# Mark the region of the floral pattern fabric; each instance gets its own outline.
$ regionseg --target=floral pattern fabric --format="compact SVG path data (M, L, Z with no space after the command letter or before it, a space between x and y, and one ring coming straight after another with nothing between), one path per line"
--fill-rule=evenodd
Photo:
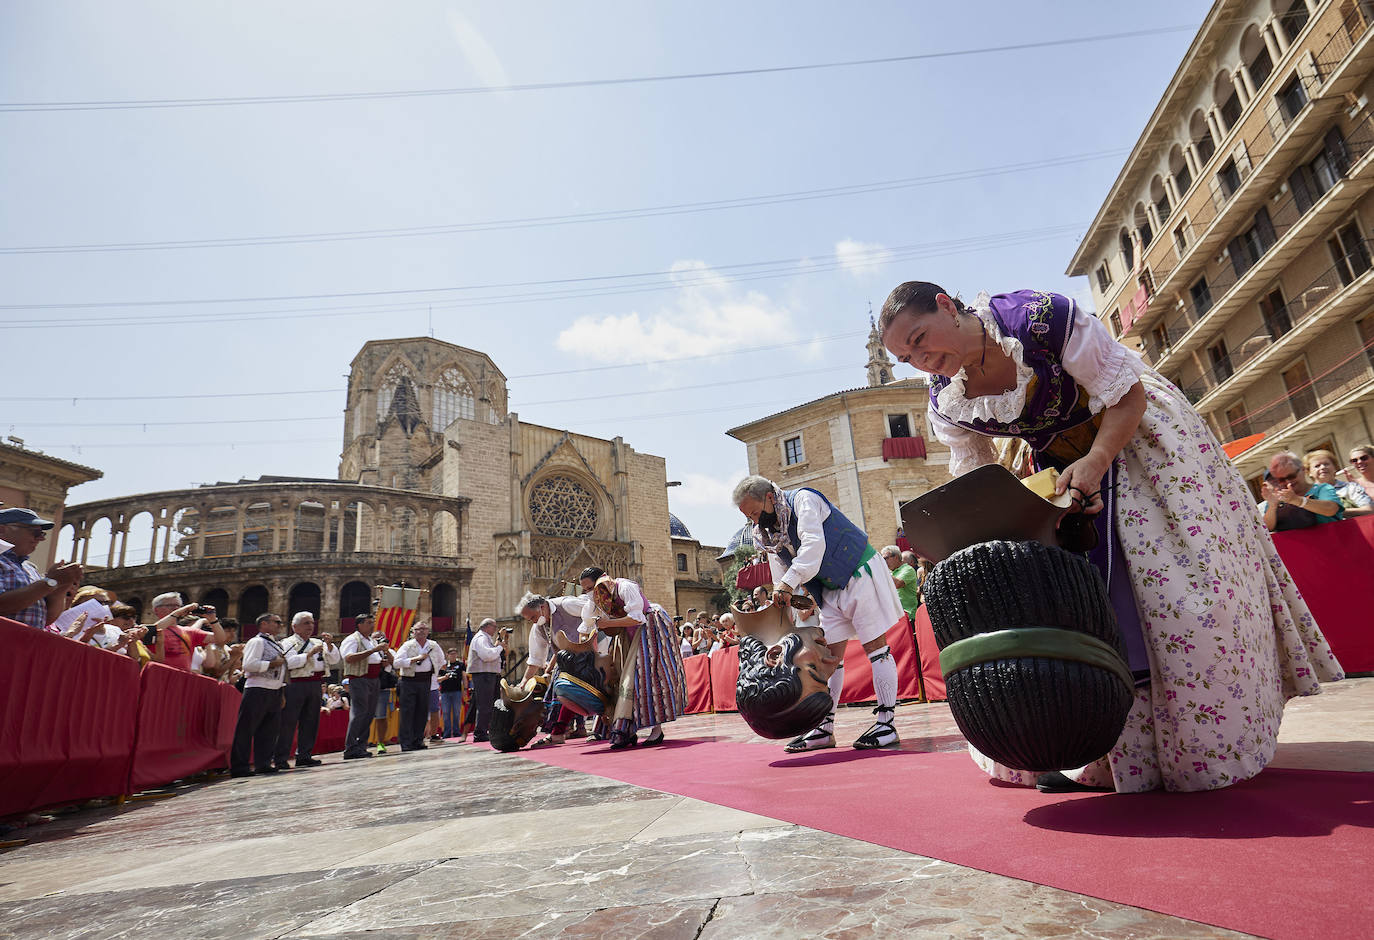
M1290 697L1319 693L1319 682L1340 679L1344 675L1254 510L1250 492L1207 425L1177 388L1148 369L1140 377L1148 402L1136 434L1115 459L1117 489L1106 497L1133 587L1150 661L1150 683L1138 689L1122 736L1106 758L1066 775L1084 783L1130 793L1155 789L1194 791L1221 788L1257 775L1273 757L1285 703ZM975 762L997 779L1033 786L1037 774L1004 767L974 751Z

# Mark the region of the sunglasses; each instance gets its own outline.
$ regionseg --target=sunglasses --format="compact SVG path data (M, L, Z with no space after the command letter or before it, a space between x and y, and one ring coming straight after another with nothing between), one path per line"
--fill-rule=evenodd
M1352 463L1361 463L1369 460L1374 459L1367 455L1362 456L1358 456L1352 457Z

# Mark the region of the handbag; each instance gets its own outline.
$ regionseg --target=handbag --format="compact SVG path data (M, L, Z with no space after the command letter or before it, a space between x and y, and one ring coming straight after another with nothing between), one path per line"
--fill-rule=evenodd
M398 685L398 678L393 670L382 669L378 675L379 683L379 688L382 690L395 689Z
M739 569L736 576L736 588L742 591L751 591L760 586L770 586L773 582L771 567L768 560L767 553L761 551L754 560Z

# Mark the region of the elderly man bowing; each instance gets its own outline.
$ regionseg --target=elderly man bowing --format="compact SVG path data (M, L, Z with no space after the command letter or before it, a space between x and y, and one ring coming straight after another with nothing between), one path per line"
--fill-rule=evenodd
M288 674L274 760L274 765L280 770L287 769L294 737L297 769L315 766L323 763L311 755L317 737L322 699L322 686L328 667L339 664L343 656L328 633L318 638L312 636L317 622L310 611L302 611L293 615L291 623L292 634L283 644Z
M437 674L445 665L442 648L430 638L431 627L428 621L420 621L411 628L410 637L395 653L394 661L400 673L399 689L400 713L398 736L403 752L428 748L424 742L429 706L431 686Z
M574 716L562 708L553 693L552 679L556 669L557 647L554 638L555 634L562 634L569 642L576 643L580 640L579 632L587 600L583 596L563 597L547 597L533 593L526 593L517 605L516 613L530 623L527 664L524 681L542 673L550 677L550 686L545 699L551 706L552 712L546 737L534 742L533 747L542 747L564 743L569 725Z
M895 746L899 740L893 723L898 683L896 667L885 634L903 618L903 612L889 568L879 560L865 533L850 521L819 492L809 487L785 491L761 476L750 475L735 486L732 501L754 525L753 538L757 548L767 554L773 576L774 603L787 603L802 586L819 602L821 627L833 655L841 657L848 638L857 638L869 656L876 700L875 723L852 744L857 750ZM795 752L834 747L833 722L843 685L843 661L827 682L833 707L818 727L787 744L786 751Z

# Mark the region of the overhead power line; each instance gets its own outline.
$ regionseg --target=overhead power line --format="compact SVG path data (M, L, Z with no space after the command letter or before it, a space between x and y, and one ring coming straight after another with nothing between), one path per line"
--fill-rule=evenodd
M340 231L196 239L0 247L0 255L117 252L305 244L391 238L417 237L619 221L756 207L922 187L1079 164L1128 154L1129 149L1119 148L925 176L899 178L839 186L733 198L643 207L428 226L349 230Z
M253 303L280 303L351 298L396 298L409 296L535 288L567 290L578 287L599 287L594 295L611 292L627 282L653 279L652 289L707 284L723 280L746 280L751 273L756 276L787 276L862 264L880 265L911 255L928 253L950 248L977 248L1005 239L1038 240L1081 228L1077 223L963 238L956 240L891 247L879 247L854 253L846 258L837 258L831 248L818 255L711 266L703 269L673 269L644 272L439 287L220 298L190 298L155 300L130 300L0 305L0 310L74 310L119 307L161 307ZM486 305L513 298L511 294L475 298L462 304L467 306ZM514 300L551 299L548 293L515 294ZM66 324L47 321L33 321L47 328ZM263 311L262 316L278 317L282 311ZM726 272L741 272L732 278L723 276ZM24 321L16 321L2 326L24 325ZM431 299L425 304L441 305ZM644 289L642 283L633 289Z
M1199 25L1191 24L1049 40L897 56L780 66L629 77L445 88L291 95L40 102L0 102L0 112L100 111L316 103L497 94L702 80L837 69L964 57L1077 45L1196 31Z

